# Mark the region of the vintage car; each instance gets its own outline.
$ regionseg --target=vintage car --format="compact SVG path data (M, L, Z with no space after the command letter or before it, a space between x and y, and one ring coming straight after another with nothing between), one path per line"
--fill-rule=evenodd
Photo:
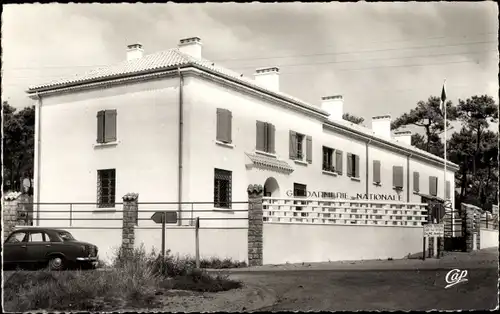
M78 267L79 268L96 268L98 260L98 248L92 244L76 240L70 232L60 229L38 228L26 228L13 231L7 238L3 247L3 258L4 268L21 267L21 268L41 266L47 266L52 270L60 270Z

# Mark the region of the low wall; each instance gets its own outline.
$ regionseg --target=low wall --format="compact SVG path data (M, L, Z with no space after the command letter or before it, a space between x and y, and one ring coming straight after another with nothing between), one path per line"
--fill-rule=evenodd
M230 258L234 260L247 262L248 258L247 248L248 244L247 235L249 230L243 229L199 229L199 242L200 258L209 258L213 257L226 258ZM181 256L186 255L195 256L195 229L192 227L176 227L172 228L167 228L165 233L166 241L165 249L170 249L172 254ZM155 247L156 252L160 252L161 248L161 229L146 229L136 228L135 233L135 247L138 248L143 244L148 253Z
M480 229L480 248L482 249L492 247L498 247L499 243L499 231L497 230Z
M405 257L409 254L414 254L422 251L422 245L423 227L407 227L355 226L288 224L276 224L264 224L263 255L263 264L275 264L307 262L321 262L330 261L399 258Z

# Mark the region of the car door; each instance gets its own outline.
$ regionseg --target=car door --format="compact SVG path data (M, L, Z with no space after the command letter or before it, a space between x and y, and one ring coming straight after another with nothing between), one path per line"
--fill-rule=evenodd
M50 242L47 242L45 238L45 232L37 230L29 231L29 238L27 244L26 242L27 248L27 262L31 264L38 263L45 261L46 251L50 246Z
M17 231L12 233L9 237L4 244L3 251L4 263L9 264L22 264L26 260L27 246L28 233L25 231Z

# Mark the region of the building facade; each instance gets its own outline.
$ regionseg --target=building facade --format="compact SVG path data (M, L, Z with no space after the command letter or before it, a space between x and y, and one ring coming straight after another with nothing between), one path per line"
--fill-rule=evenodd
M458 169L457 165L449 163L444 187L444 160L410 145L411 132L390 133L390 114L372 118L372 130L341 119L345 106L341 95L322 96L320 106L311 105L279 91L279 68L258 69L251 80L202 58L202 46L199 37L181 40L178 48L144 56L141 44L129 45L126 61L77 76L30 88L27 93L36 101L36 137L34 199L36 203L57 202L97 202L95 213L109 212L126 192L139 193L141 202L206 202L207 214L232 215L233 202L247 200L246 188L250 184L260 184L264 186L266 196L280 198L303 196L311 198L354 198L389 201L420 202L427 195L454 201L454 174ZM179 206L181 216L185 209Z

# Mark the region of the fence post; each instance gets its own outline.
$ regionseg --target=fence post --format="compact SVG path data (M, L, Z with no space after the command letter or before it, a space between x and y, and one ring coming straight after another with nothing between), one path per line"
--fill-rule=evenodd
M4 196L3 209L3 219L4 223L3 228L4 232L3 235L4 237L2 243L6 240L7 236L14 230L17 222L18 203L19 203L18 197L20 196L20 193L13 192L8 194Z
M198 269L200 268L200 264L199 245L199 236L200 218L198 217L196 217L195 228L195 252L196 264L196 268Z
M122 244L122 249L123 257L128 257L132 255L134 249L135 237L135 233L136 213L138 210L138 193L127 193L123 198L123 211Z
M249 185L247 190L248 196L248 256L249 266L262 266L263 262L263 206L262 201L263 193L263 189L262 185Z

